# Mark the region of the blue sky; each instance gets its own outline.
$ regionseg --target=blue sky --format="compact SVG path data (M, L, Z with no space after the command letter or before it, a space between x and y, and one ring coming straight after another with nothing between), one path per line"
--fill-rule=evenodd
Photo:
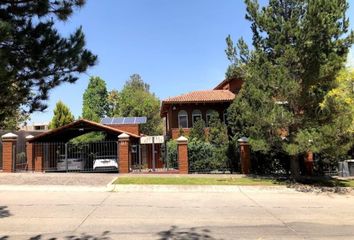
M108 0L104 1L88 0L86 5L72 16L68 22L57 24L59 31L66 37L81 25L86 36L87 48L98 55L98 64L89 70L87 74L80 75L80 79L74 84L64 84L50 92L49 107L45 112L32 114L30 122L42 122L51 120L56 102L60 99L69 106L75 117L81 116L82 106L82 95L87 85L90 76L99 76L106 81L108 90L115 89L120 90L131 74L138 73L151 86L151 90L161 99L195 90L212 88L223 79L228 63L224 52L226 35L230 34L235 41L242 36L249 43L251 39L250 23L244 19L245 13L244 1L238 0ZM348 10L350 19L354 22L354 6ZM354 51L351 55L354 67Z

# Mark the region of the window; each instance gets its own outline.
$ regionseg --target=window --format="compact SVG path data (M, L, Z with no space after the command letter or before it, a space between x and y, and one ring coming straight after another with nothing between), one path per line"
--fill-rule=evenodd
M211 116L214 111L214 110L209 109L208 111L207 109L206 116L206 126L209 127Z
M202 114L200 110L193 110L192 115L192 122L193 124L197 121L202 119Z
M181 110L180 112L179 110L178 117L178 127L181 128L188 128L188 115L186 111L185 110Z

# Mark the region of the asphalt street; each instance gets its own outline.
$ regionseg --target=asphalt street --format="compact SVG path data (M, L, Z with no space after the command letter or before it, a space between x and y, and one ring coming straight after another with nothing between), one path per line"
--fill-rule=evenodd
M302 193L288 190L284 191L259 191L248 187L235 192L146 192L74 192L0 191L0 239L154 239L327 239L354 239L354 195L349 195Z

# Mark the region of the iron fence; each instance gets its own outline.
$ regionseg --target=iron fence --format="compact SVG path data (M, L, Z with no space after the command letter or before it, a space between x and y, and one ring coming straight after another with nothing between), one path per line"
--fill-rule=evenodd
M34 143L34 154L35 158L41 157L43 162L43 170L47 172L70 172L74 171L81 172L95 172L118 171L118 151L117 142L113 141L105 141L101 142L81 143L78 144L72 143Z
M26 145L27 144L19 142L13 147L15 147L14 152L14 170L17 172L30 170L28 168L27 156Z

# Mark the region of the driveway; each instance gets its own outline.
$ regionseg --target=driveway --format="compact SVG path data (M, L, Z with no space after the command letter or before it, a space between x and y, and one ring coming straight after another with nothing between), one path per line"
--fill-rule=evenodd
M257 190L257 188L246 187L237 192L220 193L214 192L174 192L170 193L146 192L99 192L95 193L83 192L0 192L0 235L0 239L161 239L263 239L354 239L354 195L347 195L302 193L291 190L277 191Z
M105 186L118 176L118 173L34 173L27 172L23 173L0 173L0 185L16 185L20 186L25 185L50 185L73 186Z

